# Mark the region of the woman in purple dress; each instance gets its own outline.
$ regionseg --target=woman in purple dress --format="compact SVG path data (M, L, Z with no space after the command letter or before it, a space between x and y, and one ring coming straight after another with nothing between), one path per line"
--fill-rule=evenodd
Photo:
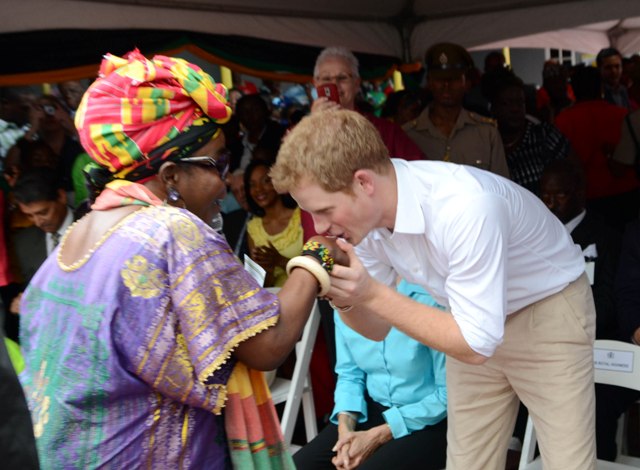
M231 116L224 88L195 66L182 60L159 56L147 61L137 50L122 58L106 55L98 79L87 91L75 117L81 142L95 163L87 172L92 185L99 193L90 213L69 228L60 245L32 280L21 305L22 341L27 368L21 377L31 410L42 468L192 468L201 469L246 468L288 468L293 464L283 444L276 415L261 373L251 369L271 370L290 353L309 315L319 284L328 283L328 274L306 256L277 296L261 288L241 267L225 240L207 225L219 214L218 200L224 196L228 156L220 126Z

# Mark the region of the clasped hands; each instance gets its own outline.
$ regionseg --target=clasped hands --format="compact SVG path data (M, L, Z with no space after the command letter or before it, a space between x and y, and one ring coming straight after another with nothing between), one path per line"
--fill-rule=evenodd
M357 431L341 432L338 440L332 450L337 453L332 459L332 464L339 470L352 470L357 468L381 446L392 439L391 431L387 425L377 426L365 431Z

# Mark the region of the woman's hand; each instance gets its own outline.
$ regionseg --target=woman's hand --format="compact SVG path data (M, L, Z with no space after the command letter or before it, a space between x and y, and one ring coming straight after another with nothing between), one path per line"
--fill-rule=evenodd
M280 267L285 269L288 259L280 254L277 249L273 246L271 242L268 242L268 245L256 246L251 252L251 258L255 261L267 271L270 272L276 267Z
M351 432L341 435L333 450L338 454L332 459L332 463L340 470L350 470L358 467L382 445L392 439L391 431L388 425L384 424L365 431L357 431Z
M347 266L349 265L349 258L343 250L339 248L336 242L338 240L334 237L329 237L320 235L316 235L312 237L307 241L315 241L323 245L328 249L336 264Z

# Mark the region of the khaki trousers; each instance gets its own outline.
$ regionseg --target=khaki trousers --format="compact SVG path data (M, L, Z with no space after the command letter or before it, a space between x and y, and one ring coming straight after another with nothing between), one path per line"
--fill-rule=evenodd
M595 310L590 286L585 274L562 291L527 307L507 317L503 343L491 358L481 365L468 365L447 356L448 428L447 470L501 470L505 468L507 447L512 434L520 400L527 406L535 427L545 470L595 470L595 410L593 368L593 344L595 333Z

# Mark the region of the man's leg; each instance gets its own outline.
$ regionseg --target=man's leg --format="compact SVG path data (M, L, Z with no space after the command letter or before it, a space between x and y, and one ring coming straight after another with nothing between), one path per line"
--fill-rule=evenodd
M447 470L501 470L505 468L507 448L513 430L519 404L519 400L500 368L493 365L491 359L482 365L468 365L447 356L448 431L447 436Z
M584 275L562 291L530 306L506 320L505 340L492 360L501 362L509 380L518 395L528 409L536 430L544 467L548 470L587 470L595 468L595 405L593 379L593 343L595 331L595 314L590 287Z

